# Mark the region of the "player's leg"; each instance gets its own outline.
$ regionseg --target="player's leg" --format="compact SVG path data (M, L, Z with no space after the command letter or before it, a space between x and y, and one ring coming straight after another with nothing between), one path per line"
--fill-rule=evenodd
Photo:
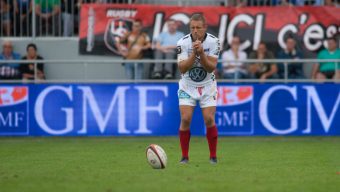
M216 82L215 82L210 85L204 87L203 94L203 95L200 101L200 105L202 109L202 113L204 120L206 128L206 137L208 142L210 154L210 162L215 164L217 161L216 153L217 147L218 132L217 129L215 122L215 117L217 102L217 86Z
M191 133L190 132L190 126L194 109L194 106L186 105L180 105L180 109L181 121L179 130L180 146L181 144L182 156L181 163L187 163L189 158L189 145Z
M211 163L217 163L217 159L216 155L217 147L218 134L217 127L216 128L215 120L216 106L212 106L208 107L202 108L202 112L204 119L205 124L207 129L206 132L207 132L206 137L208 142L210 154L210 159Z

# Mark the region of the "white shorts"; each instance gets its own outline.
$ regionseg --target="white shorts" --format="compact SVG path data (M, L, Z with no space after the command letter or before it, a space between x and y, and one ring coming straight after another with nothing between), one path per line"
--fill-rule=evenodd
M178 97L179 99L179 105L183 105L196 106L197 101L199 101L200 107L203 108L209 107L218 105L217 104L217 86L216 81L214 81L203 86L198 86L190 85L186 83L182 80L180 80L179 83Z

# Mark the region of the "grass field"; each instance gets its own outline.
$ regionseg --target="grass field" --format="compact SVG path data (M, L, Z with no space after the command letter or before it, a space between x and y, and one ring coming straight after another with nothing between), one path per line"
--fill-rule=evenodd
M219 139L219 162L216 166L209 164L207 143L204 137L193 137L190 148L190 163L186 165L179 165L180 153L178 141L176 137L129 137L125 138L108 137L104 138L0 138L0 192L16 191L21 192L30 191L34 192L41 191L70 191L74 192L95 191L105 192L116 191L159 191L164 192L191 191L276 191L320 191L325 192L340 191L340 137L223 137ZM145 147L151 143L157 143L164 148L168 156L168 167L163 170L154 170L147 164L145 156Z

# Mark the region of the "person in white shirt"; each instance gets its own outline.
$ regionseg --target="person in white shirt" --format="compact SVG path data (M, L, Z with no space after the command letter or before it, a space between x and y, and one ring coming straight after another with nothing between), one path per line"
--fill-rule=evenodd
M188 163L189 159L188 152L189 152L190 130L190 126L194 109L198 101L200 105L206 127L207 138L210 152L210 161L213 165L217 163L216 153L218 132L215 122L215 116L217 101L217 86L214 73L213 73L216 67L220 49L219 39L212 35L206 32L207 28L206 21L202 14L193 14L190 20L190 29L191 33L180 39L177 44L178 62L178 68L182 75L179 85L178 95L179 99L179 105L181 117L181 121L179 131L180 143L182 151L182 158L180 163Z
M177 25L175 20L171 19L170 18L167 22L168 31L164 32L161 33L158 38L156 42L155 51L155 59L158 60L164 59L168 60L172 60L175 59L176 53L176 42L184 36L183 32L177 31ZM156 63L153 69L153 73L152 77L155 79L159 79L164 77L166 79L172 79L174 75L174 70L173 66L175 66L171 63L166 63L165 62L164 67L162 63Z
M222 57L222 77L226 79L242 79L247 78L248 73L246 69L247 68L245 63L241 62L241 60L243 60L247 59L247 55L245 51L240 50L240 38L236 36L232 38L231 48L228 50L223 52Z

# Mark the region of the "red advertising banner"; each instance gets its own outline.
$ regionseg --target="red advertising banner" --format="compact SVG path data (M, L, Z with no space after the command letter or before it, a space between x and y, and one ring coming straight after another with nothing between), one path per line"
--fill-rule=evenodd
M131 30L132 21L137 19L142 21L144 29L149 35L152 40L155 40L161 32L167 30L165 23L168 19L172 19L176 20L179 26L178 30L184 33L189 33L189 18L194 13L202 13L206 17L208 26L208 32L218 37L224 48L228 47L233 36L240 36L242 41L241 49L246 50L255 50L261 41L266 42L271 49L275 50L286 47L284 41L287 36L292 36L297 40L299 48L304 52L306 57L311 56L326 45L325 39L340 34L340 8L332 7L270 7L249 7L241 8L229 7L207 6L182 7L176 6L134 5L110 4L87 4L82 7L81 14L79 50L81 54L100 55L119 55L116 45L116 41L127 31Z

